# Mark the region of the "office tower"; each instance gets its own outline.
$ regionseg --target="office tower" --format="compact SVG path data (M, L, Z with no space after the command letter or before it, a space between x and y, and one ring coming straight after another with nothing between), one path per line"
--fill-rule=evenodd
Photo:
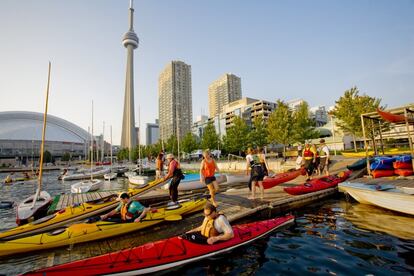
M237 100L240 100L242 96L241 89L241 79L235 75L226 73L221 77L212 83L210 85L208 90L209 102L209 116L213 117L222 112L223 106Z

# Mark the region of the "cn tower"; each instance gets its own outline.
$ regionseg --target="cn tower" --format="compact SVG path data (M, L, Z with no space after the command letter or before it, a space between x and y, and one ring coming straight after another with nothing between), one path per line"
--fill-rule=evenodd
M126 73L125 90L124 103L123 120L122 129L121 144L121 148L128 148L130 153L129 156L131 162L131 150L135 148L137 143L137 134L135 128L134 98L134 72L133 68L134 58L134 50L138 47L139 41L138 37L133 29L133 15L134 11L133 6L133 0L130 1L129 16L129 29L123 37L122 43L127 50L127 60Z

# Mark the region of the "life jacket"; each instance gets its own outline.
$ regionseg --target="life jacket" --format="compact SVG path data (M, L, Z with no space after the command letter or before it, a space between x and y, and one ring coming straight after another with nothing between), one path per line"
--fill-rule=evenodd
M211 158L209 163L206 158L204 161L204 164L202 170L202 175L205 177L210 177L214 176L215 170L215 161L212 159Z
M120 214L121 214L121 218L123 221L127 221L126 220L134 218L134 214L128 211L130 204L134 201L130 201L126 204L125 204L122 206Z
M308 160L313 159L314 154L310 147L309 148L305 148L303 151L303 156L305 160Z
M253 154L255 155L250 155L252 156L252 160L250 162L250 166L252 167L256 166L260 166L260 162L259 158L257 154Z
M320 148L319 151L319 155L321 158L325 158L327 156L324 150L323 150L325 146L324 146Z
M215 219L206 219L208 220L204 220L202 225L201 228L201 234L206 237L208 238L211 237L218 236L220 233L215 229L214 224ZM219 216L223 215L224 214L219 214ZM217 216L216 220L218 218Z
M156 164L156 168L157 170L161 170L162 172L163 168L163 160L161 159L157 159Z

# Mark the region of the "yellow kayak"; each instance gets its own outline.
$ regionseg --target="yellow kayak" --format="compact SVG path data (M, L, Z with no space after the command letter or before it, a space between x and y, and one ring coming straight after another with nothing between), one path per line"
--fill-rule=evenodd
M205 198L186 200L185 202L181 202L179 209L168 210L161 208L148 212L145 218L138 223L117 223L104 221L100 221L92 223L84 223L74 224L65 228L56 229L50 232L8 241L0 242L0 256L3 256L40 250L54 248L67 245L80 243L107 238L139 230L162 222L165 220L177 220L181 219L180 215L188 214L202 210L206 202Z
M95 203L91 202L83 203L79 205L67 207L51 215L32 222L18 227L13 228L4 232L0 233L0 241L13 239L45 232L67 224L70 222L76 221L90 217L115 208L120 202L116 201L117 195L115 194L112 196L101 200ZM162 184L162 181L157 180L149 183L145 187L128 190L129 194L132 198L142 194Z
M366 156L366 152L365 151L363 152L342 152L342 155L345 157L364 157ZM391 149L384 152L385 155L394 155L406 153L409 153L409 150ZM374 151L369 151L368 154L368 156L372 156L374 155ZM378 154L381 155L382 155L382 151L378 150Z

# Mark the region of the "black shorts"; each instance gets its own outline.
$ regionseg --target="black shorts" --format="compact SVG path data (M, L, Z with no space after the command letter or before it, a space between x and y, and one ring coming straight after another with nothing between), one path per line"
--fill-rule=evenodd
M210 177L205 177L205 184L208 185L214 182L215 180L216 182L216 177L214 176Z
M264 174L263 169L261 165L255 165L257 166L253 166L251 170L251 181L255 182L259 181L263 181L265 175Z

